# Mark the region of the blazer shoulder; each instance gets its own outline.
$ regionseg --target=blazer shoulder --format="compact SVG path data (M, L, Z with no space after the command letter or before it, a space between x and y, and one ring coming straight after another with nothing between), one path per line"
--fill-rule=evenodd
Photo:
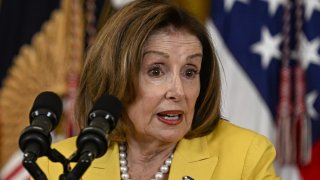
M224 148L237 148L238 150L242 149L245 151L248 147L253 145L254 144L260 144L258 145L266 148L270 146L273 146L269 139L266 137L256 132L236 125L226 120L221 119L212 133L211 133L206 136L207 140L209 146L215 146L220 145L217 147Z

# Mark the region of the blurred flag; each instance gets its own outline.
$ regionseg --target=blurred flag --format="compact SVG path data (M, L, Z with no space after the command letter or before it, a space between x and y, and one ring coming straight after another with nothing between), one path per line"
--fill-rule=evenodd
M5 180L14 180L12 179L26 180L30 178L30 176L26 170L24 168L21 162L22 162L23 157L22 152L18 151L14 153L13 153L12 157L9 160L1 170L0 173L0 179Z
M278 161L277 168L278 173L285 180L303 179L308 180L320 178L320 99L319 95L320 89L320 0L252 0L214 0L211 4L211 19L208 23L209 30L214 40L222 66L223 82L223 115L232 122L244 127L257 131L271 139L277 147L294 147L288 152L293 153L291 161ZM284 157L288 151L282 153L278 152L278 158ZM308 141L312 147L308 157ZM304 161L300 160L303 154ZM285 141L279 141L285 137Z

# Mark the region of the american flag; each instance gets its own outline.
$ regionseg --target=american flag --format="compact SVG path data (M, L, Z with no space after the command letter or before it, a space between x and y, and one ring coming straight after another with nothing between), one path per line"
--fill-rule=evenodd
M232 122L244 127L255 130L266 136L273 141L278 150L276 166L278 174L285 180L302 179L308 180L320 178L320 52L320 0L213 0L211 4L211 21L207 22L222 65L223 85L223 115ZM291 159L286 161L280 160L292 153ZM283 151L290 146L292 151ZM302 116L299 121L299 112ZM304 155L303 160L300 155Z

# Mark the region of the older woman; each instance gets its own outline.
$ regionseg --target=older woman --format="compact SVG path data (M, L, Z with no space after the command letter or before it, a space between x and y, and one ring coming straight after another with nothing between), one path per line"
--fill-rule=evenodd
M212 44L204 26L183 10L163 0L138 0L129 4L117 12L105 25L98 35L94 44L89 50L83 72L76 108L76 116L83 128L86 123L87 115L97 99L105 94L111 94L120 99L124 106L124 110L117 126L109 137L110 141L107 153L100 158L96 159L84 175L82 179L131 179L135 180L168 179L172 180L185 179L207 180L230 179L277 179L272 163L276 154L273 145L264 137L256 133L236 126L227 121L220 118L220 85L219 64ZM57 179L62 172L61 165L52 163L45 158L38 161L49 179ZM54 147L67 156L76 150L74 137L57 143Z

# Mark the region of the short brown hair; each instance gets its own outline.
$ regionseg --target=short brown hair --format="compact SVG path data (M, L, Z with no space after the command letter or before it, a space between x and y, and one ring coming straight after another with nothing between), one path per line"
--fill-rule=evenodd
M94 102L100 97L105 94L110 94L115 96L120 99L126 108L136 97L136 90L137 80L142 60L142 51L148 37L154 32L166 27L173 26L174 28L186 30L197 37L201 43L203 48L203 56L200 74L200 93L196 103L194 117L191 130L186 134L185 138L192 138L206 135L212 131L220 117L220 110L221 88L219 68L218 61L209 35L204 25L191 15L184 10L164 0L136 0L120 9L110 18L99 32L94 43L88 52L80 83L79 93L76 104L76 116L81 127L86 126L86 118ZM122 118L118 123L116 128L110 136L111 140L120 141L124 140L126 124L124 122L129 119L125 108Z

